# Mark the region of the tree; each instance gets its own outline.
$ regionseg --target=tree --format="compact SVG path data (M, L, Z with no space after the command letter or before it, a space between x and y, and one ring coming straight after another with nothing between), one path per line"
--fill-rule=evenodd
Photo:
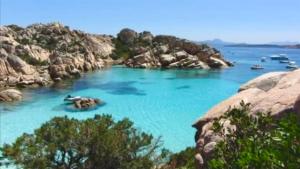
M56 117L42 125L41 127L35 130L33 134L24 134L20 137L11 145L6 144L3 148L3 153L4 157L11 159L18 165L25 169L41 168L45 169L49 168L60 169L100 169L138 169L143 168L145 169L153 167L154 163L155 152L159 146L159 139L154 140L152 136L138 130L133 127L133 123L126 118L115 123L110 115L96 115L95 117L85 120L70 119L66 117Z
M259 113L254 116L249 115L249 104L240 103L242 108L238 109L233 109L224 114L225 115L214 121L214 131L223 136L224 140L218 143L213 154L213 158L209 162L209 168L213 169L222 168L226 169L271 168L269 169L285 168L294 169L299 168L300 164L300 121L296 115L292 113L288 114L279 120L274 119L268 114ZM236 129L224 128L220 122L221 119L228 119Z
M196 151L195 147L187 147L187 148L177 153L171 154L169 155L169 159L167 163L163 167L163 169L196 169L194 155L195 157Z

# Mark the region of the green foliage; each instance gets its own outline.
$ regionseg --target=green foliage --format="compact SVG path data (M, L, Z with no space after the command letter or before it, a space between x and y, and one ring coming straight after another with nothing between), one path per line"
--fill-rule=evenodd
M47 60L43 61L38 60L31 57L29 54L24 53L21 55L19 55L20 58L29 64L37 66L43 66L48 64L48 61Z
M259 113L255 116L249 116L249 104L240 103L242 108L238 109L233 109L224 114L225 115L214 121L214 131L223 136L225 140L218 143L212 158L209 162L209 168L215 169L224 168L237 169L260 168L266 168L270 169L285 168L294 169L299 168L300 164L300 122L296 115L290 114L278 120L271 118L270 114ZM224 130L223 125L219 123L221 119L229 119L232 125L236 126L236 130L228 128Z
M186 149L174 154L170 155L169 160L167 164L168 165L165 165L164 169L195 169L195 162L194 157L196 153L195 148L196 147L187 147Z
M132 56L132 53L129 46L123 43L117 38L113 39L113 41L115 45L115 50L114 50L112 55L112 59L116 60L121 58L126 59Z
M105 169L147 169L153 168L156 151L159 146L159 140L154 141L152 136L139 131L133 127L133 123L127 119L116 122L108 115L96 115L94 118L83 120L70 119L66 117L57 117L44 124L32 134L24 134L20 137L11 145L4 145L3 150L3 155L12 160L18 165L25 169L39 168L44 169L48 168L55 169L73 169L77 168L86 169L94 169L98 168Z

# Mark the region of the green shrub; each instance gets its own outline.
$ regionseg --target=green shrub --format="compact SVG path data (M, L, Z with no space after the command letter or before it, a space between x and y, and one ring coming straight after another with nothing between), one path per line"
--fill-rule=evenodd
M177 153L172 154L170 155L168 163L165 165L164 169L195 169L195 161L194 157L196 153L195 147L187 147L186 149L181 151Z
M116 60L121 58L126 59L127 59L132 56L132 53L129 46L123 43L117 38L113 39L113 41L115 45L115 51L114 49L112 56L111 54L112 59Z
M93 169L97 168L106 169L149 169L153 167L155 162L154 160L156 151L159 146L159 140L154 140L152 136L148 134L139 131L133 127L133 123L127 119L115 122L110 115L96 115L95 117L85 120L70 119L66 117L56 117L42 125L40 128L35 130L33 134L24 134L20 137L12 144L3 146L3 153L4 157L11 159L18 165L25 169L40 168L73 169L77 168L86 169Z
M218 143L213 154L213 158L209 162L209 168L214 169L224 168L225 169L231 169L266 168L270 169L285 168L294 169L299 168L300 164L300 121L296 115L291 113L287 115L279 120L276 120L268 114L258 113L257 116L249 116L249 104L241 103L242 108L238 109L233 109L229 111L223 116L214 121L214 130L219 134L225 136L225 140ZM236 125L236 132L228 128L227 131L229 132L226 136L222 126L219 122L220 119L229 119L232 125Z
M22 60L29 64L37 66L43 66L48 64L48 61L46 60L43 61L37 60L28 55L29 54L24 53L24 54L18 56L22 59Z

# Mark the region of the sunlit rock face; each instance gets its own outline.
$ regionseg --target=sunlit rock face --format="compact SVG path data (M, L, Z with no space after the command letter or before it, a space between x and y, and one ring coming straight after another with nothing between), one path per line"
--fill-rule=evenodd
M0 29L0 41L1 45L0 52L0 83L0 87L6 85L10 86L23 85L46 85L50 83L54 80L59 80L76 76L79 76L81 72L104 68L112 63L110 56L114 47L110 36L89 34L76 30L72 30L68 27L58 23L52 23L50 24L34 24L24 28L15 25L3 26Z
M20 101L23 97L21 92L15 89L5 89L7 90L0 91L0 101L5 102L7 102Z
M221 116L230 108L239 107L241 102L250 103L250 112L253 116L258 112L262 112L266 113L270 112L274 118L280 118L283 114L288 113L295 113L300 117L300 69L289 72L273 72L265 74L254 79L241 86L238 93L215 106L211 109L202 117L193 124L197 131L195 139L198 153L196 156L198 160L198 167L201 168L205 167L207 159L209 159L214 147L218 141L220 141L222 138L214 133L212 129L212 121L217 118ZM224 119L223 123L225 128L229 127L233 127L228 120Z

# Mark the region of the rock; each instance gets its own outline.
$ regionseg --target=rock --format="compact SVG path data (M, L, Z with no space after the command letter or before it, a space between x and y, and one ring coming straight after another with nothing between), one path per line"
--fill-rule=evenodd
M133 30L132 30L128 28L124 28L126 29L122 29L117 36L120 41L126 44L130 44L130 45L134 43L135 39L138 38L138 33Z
M98 105L102 103L99 99L89 98L81 98L81 99L74 102L74 104L75 108L80 109L86 109L91 108Z
M195 159L196 161L198 166L201 165L203 165L203 159L200 153L198 153L195 155Z
M254 115L258 112L265 112L263 113L271 112L271 116L275 118L279 118L286 113L295 113L300 116L300 68L291 72L280 72L268 73L264 75L258 77L252 80L241 86L239 92L233 96L223 101L212 108L202 117L192 125L197 129L196 136L196 143L197 151L202 157L204 162L197 167L202 167L206 165L210 157L210 153L217 142L223 139L222 137L218 136L212 132L212 121L217 118L224 114L228 109L235 107L239 107L242 100L246 103L250 103L250 114ZM235 131L236 127L230 124L230 120L222 119L219 121L224 125L225 134L228 133L228 130Z
M154 36L150 33L152 32L147 31L143 31L143 32L139 34L139 38L144 42L146 42L150 44L152 43Z
M177 60L176 59L173 55L167 54L161 54L159 58L160 58L160 63L161 61L162 65L168 65L173 62Z
M300 117L300 95L299 95L294 105L294 109L296 114Z
M20 58L16 56L12 55L9 55L7 58L8 63L10 64L13 69L17 72L19 72L23 74L31 74L35 73L35 70L33 68Z
M209 60L208 65L212 68L227 68L229 65L224 61L215 57L210 57L210 62Z
M211 155L212 152L217 143L215 142L211 142L207 144L204 146L204 147L203 151L205 156L207 156Z
M123 43L123 47L127 47L130 52L127 53L131 56L124 60L125 65L129 67L140 68L177 68L198 69L221 68L226 68L230 65L217 50L206 45L200 45L193 42L171 36L159 35L154 37L150 32L145 32L138 34L134 31L129 29L123 29L118 35L118 39Z
M15 89L7 89L0 92L0 101L5 102L20 101L22 98L23 97L21 92Z
M271 73L267 73L252 80L251 80L245 84L240 87L239 90L240 91L246 90L250 88L257 88L262 90L267 91L273 88L278 82L286 73L287 72L269 72Z
M58 23L51 23L49 24L34 24L24 28L19 27L15 25L1 26L0 29L0 41L1 45L0 50L0 84L5 84L2 86L11 86L22 85L23 87L41 85L48 85L55 81L58 79L66 79L80 76L81 72L99 69L112 65L112 60L110 56L114 48L112 41L112 37L104 35L95 35L89 34L76 30L72 30ZM147 32L144 36L148 36Z

